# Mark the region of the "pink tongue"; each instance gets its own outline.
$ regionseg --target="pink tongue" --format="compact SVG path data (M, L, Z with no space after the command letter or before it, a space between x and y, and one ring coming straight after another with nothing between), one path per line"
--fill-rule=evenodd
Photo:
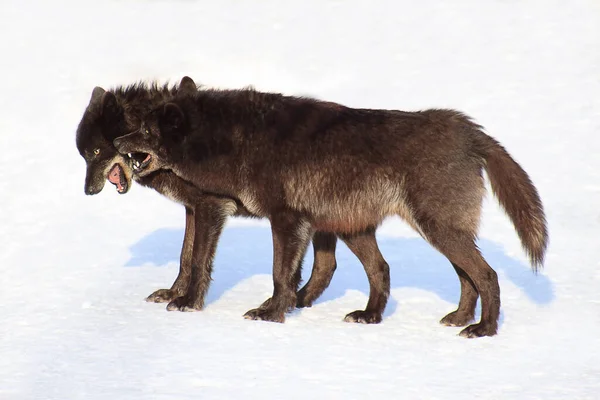
M144 163L150 160L151 156L149 153L147 156L143 161L143 163Z
M112 183L117 186L117 190L121 191L123 188L120 177L120 167L116 164L115 164L108 174L108 180Z

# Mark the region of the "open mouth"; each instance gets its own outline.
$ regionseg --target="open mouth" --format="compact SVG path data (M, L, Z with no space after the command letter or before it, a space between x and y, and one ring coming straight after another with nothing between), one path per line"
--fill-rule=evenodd
M108 181L115 185L118 193L122 194L126 192L128 187L127 179L126 178L123 169L120 164L116 163L110 170L108 174Z
M128 153L127 155L131 161L134 172L138 173L142 171L149 165L152 160L152 155L145 153Z

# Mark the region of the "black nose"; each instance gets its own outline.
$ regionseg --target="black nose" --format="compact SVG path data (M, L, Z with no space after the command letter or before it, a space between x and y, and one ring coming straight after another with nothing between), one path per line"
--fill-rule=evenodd
M121 144L122 140L122 137L119 137L113 140L113 145L119 152Z
M86 187L84 190L86 195L94 195L100 192L101 191L96 188L92 187Z

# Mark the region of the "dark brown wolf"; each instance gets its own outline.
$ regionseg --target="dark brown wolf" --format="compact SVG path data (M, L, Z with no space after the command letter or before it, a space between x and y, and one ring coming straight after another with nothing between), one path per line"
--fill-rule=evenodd
M238 199L203 192L170 171L160 171L144 176L134 175L132 171L145 163L143 158L127 158L118 153L112 142L116 138L139 128L142 116L161 101L172 98L176 93L188 92L193 93L198 89L191 78L185 76L179 85L172 86L140 83L107 91L99 87L95 88L77 131L76 144L87 165L85 193L91 195L101 192L107 178L115 185L119 193L126 193L131 185L132 177L143 186L149 187L185 206L186 214L185 234L181 255L179 273L171 288L157 290L146 298L149 302L169 302L167 309L186 311L202 309L211 278L212 262L219 236L228 215L254 216L251 212L245 209ZM333 234L316 232L313 239L314 261L312 274L308 282L298 293L297 307L311 306L328 286L336 267L335 252L336 238ZM300 269L294 279L300 282Z
M206 90L178 96L155 109L146 116L139 130L113 141L121 153L142 153L146 163L136 172L140 177L160 169L168 169L203 190L237 199L254 215L268 218L272 226L274 246L273 297L268 304L247 312L246 318L283 322L285 312L297 302L294 278L299 260L313 229L334 233L343 239L364 264L371 288L369 303L365 311L357 311L349 316L351 320L379 322L389 294L389 272L387 264L365 241L388 215L399 215L426 240L449 259L461 281L461 297L458 309L441 320L446 325L463 326L472 320L478 294L482 305L481 321L465 328L460 335L474 337L496 334L500 307L500 292L496 273L486 262L475 244L485 188L482 170L486 169L494 193L512 221L535 270L542 265L548 238L543 208L536 190L526 173L498 142L483 132L481 127L459 111L435 109L415 112L347 108L333 103L244 89L240 90Z

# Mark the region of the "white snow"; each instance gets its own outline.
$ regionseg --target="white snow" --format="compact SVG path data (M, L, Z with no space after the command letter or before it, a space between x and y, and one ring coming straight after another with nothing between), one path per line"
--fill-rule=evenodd
M600 206L600 8L596 0L460 1L353 1L315 0L288 2L186 1L106 2L4 0L0 6L0 210L0 399L461 399L597 399L600 395ZM150 190L135 186L121 197L109 183L98 196L83 195L85 166L75 147L75 130L95 85L109 87L142 79L177 80L186 74L210 86L230 88L253 85L259 89L317 97L353 106L411 110L432 107L453 107L469 113L499 140L531 176L542 196L548 217L551 242L544 271L537 277L531 272L512 226L490 194L485 203L480 243L487 260L499 272L502 300L501 326L497 337L469 340L456 336L460 329L440 326L438 320L457 306L459 283L449 263L398 219L391 219L378 231L382 250L392 269L392 295L382 325L355 325L341 322L345 314L366 305L368 284L361 265L342 244L338 251L338 269L331 286L314 307L289 314L285 324L247 321L241 315L271 295L271 238L267 222L231 219L220 242L206 311L195 313L166 312L164 305L144 303L143 298L156 289L169 287L176 275L184 221L184 209ZM309 253L304 268L307 277L313 260Z

